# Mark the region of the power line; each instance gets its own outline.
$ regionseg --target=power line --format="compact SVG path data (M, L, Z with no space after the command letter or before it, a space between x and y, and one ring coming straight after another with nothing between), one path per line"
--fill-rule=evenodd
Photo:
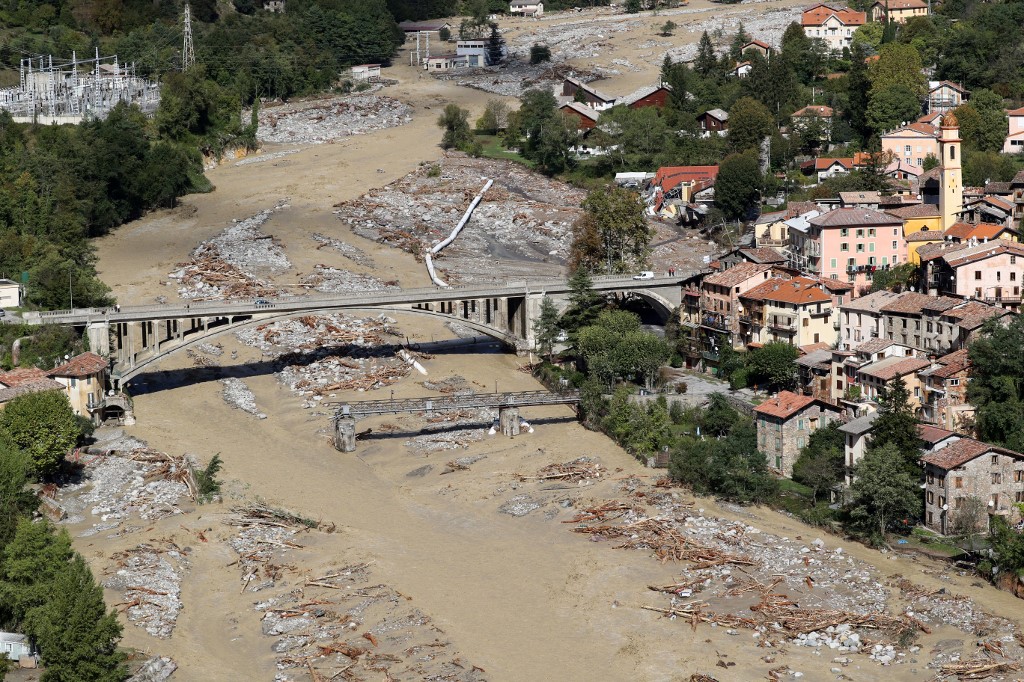
M190 5L186 3L184 9L184 29L182 63L182 72L187 71L195 62L195 58L192 33Z

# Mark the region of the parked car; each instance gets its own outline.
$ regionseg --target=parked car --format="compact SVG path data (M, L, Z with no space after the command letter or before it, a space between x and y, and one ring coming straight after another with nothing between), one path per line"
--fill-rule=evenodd
M641 272L633 276L633 280L648 280L654 278L654 271L642 271Z

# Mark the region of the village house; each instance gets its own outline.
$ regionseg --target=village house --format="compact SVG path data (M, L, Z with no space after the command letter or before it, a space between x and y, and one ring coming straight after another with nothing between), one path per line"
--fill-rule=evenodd
M877 405L870 397L862 384L861 369L891 358L902 359L913 358L916 354L915 349L877 337L864 342L849 350L832 349L832 375L835 383L831 387L831 402L843 405L852 418L876 409Z
M23 634L4 632L0 632L0 655L11 661L16 661L33 656L32 644L27 636Z
M981 511L977 519L979 532L986 532L990 518L996 515L1003 516L1011 525L1020 521L1021 513L1015 505L1024 501L1024 454L964 437L947 440L922 456L921 461L924 465L925 485L925 524L929 529L944 535L951 533L958 513L972 514L969 498L976 498Z
M0 410L12 400L23 395L54 390L63 390L63 385L47 377L47 373L43 370L36 368L18 368L5 372L0 372Z
M713 201L713 189L719 166L669 166L659 168L646 191L645 198L650 214L685 221L685 211L688 205L703 201Z
M883 22L890 21L903 24L910 18L919 16L923 17L929 15L929 6L926 0L877 0L870 8L872 20L876 22Z
M1007 199L992 195L984 195L964 200L962 210L958 211L957 216L960 220L970 223L979 223L983 222L994 223L1009 227L1014 226L1014 204Z
M928 258L925 273L929 291L998 304L1007 303L1019 305L1021 298L1022 279L1024 279L1024 244L997 238L980 242L972 240L962 244L948 244L945 249L939 249L936 257Z
M882 316L881 307L898 298L899 294L886 290L882 290L857 298L842 305L840 309L838 322L840 326L839 343L839 348L848 350L864 342L881 336L882 330Z
M942 114L954 110L969 99L969 91L951 81L942 81L929 81L928 87L927 104L929 115Z
M879 268L885 269L906 261L907 246L902 234L902 221L879 211L857 208L839 208L810 219L806 233L802 234L795 230L790 231L792 249L804 258L802 269L825 278L844 279L859 288L870 286L874 272Z
M467 65L472 68L481 67L490 65L488 59L487 41L480 39L476 40L459 40L456 44L456 56L465 57L467 61Z
M730 76L738 78L745 78L749 75L753 68L752 62L748 61L743 61L741 62L737 62L734 68L729 73Z
M764 213L755 221L754 230L755 245L759 247L768 247L780 249L787 253L790 245L788 220L804 216L808 218L821 214L814 202L789 202L787 210L769 213Z
M86 417L97 423L103 420L104 394L107 383L108 360L94 353L86 352L71 358L63 364L47 372L47 376L59 383L68 397L74 414Z
M351 67L351 76L353 81L362 82L374 82L379 80L381 76L381 64L364 64Z
M966 396L971 364L968 349L962 349L933 360L930 367L922 369L918 373L923 393L918 417L923 422L959 432L965 432L969 427L975 413L975 408L967 402Z
M801 133L815 126L819 126L826 142L831 139L832 120L834 112L831 107L820 105L808 105L795 112L791 115L793 131Z
M1003 153L1019 153L1024 150L1024 107L1007 111L1008 125L1008 132L1002 150Z
M511 0L509 11L510 14L519 14L525 17L539 18L543 16L543 3L538 1L530 0Z
M770 58L771 52L771 46L759 40L751 40L742 46L740 50L740 54L745 54L749 51L753 51L757 53L766 60Z
M913 122L882 135L881 140L882 151L890 153L894 158L899 158L904 164L918 168L922 167L925 159L930 155L938 159L940 158L938 137L940 129L926 123Z
M437 33L444 29L452 30L452 24L442 19L433 19L435 20L415 21L403 21L398 24L399 27L406 35L408 41L409 35L424 32Z
M787 279L774 277L738 295L741 307L738 312L740 339L747 345L783 342L797 347L812 344L822 343L831 345L835 340L836 332L831 321L835 310L832 297L815 281L802 277Z
M663 83L653 85L645 86L621 99L618 103L633 109L638 109L648 107L665 108L672 93L672 89L670 85Z
M905 383L909 392L909 406L915 412L920 405L922 395L921 382L917 375L918 371L931 365L926 358L889 356L857 368L855 385L860 386L860 399L877 403L883 390L890 387L890 384L902 379Z
M844 434L845 440L844 444L845 488L851 486L854 480L854 468L863 458L866 452L874 422L878 416L878 411L872 411L865 415L852 420L838 427L840 432Z
M576 78L566 77L563 82L562 92L562 96L572 98L576 101L582 100L582 103L596 110L602 110L612 107L616 102L616 98L612 96L608 95Z
M767 457L769 467L782 476L788 478L792 476L793 466L812 433L840 419L840 410L835 406L809 396L800 395L787 391L782 391L754 408L759 451Z
M802 394L827 402L831 402L831 374L832 370L831 361L831 350L825 349L817 349L802 354L796 360L798 381L797 386Z
M929 296L921 293L903 292L898 298L882 307L882 329L880 338L892 340L912 347L921 352L942 355L967 347L978 335L983 324L990 318L1004 316L1010 313L1001 307L982 302L945 296Z
M826 158L820 157L806 161L801 164L801 171L806 175L815 175L818 183L823 182L828 179L838 175L850 173L854 168L854 160L852 157L840 158Z
M701 325L706 341L704 345L708 350L705 359L712 364L716 364L721 343L729 343L732 347L742 349L745 343L740 334L739 314L742 307L740 296L771 277L773 266L766 264L759 264L744 262L722 271L705 277L701 285Z
M962 244L964 248L971 245L975 245L1000 240L1008 242L1019 242L1019 236L1016 230L1001 224L987 223L977 223L957 222L943 233L944 241L955 244Z
M423 59L423 68L430 72L437 72L469 67L469 62L468 57L452 54L445 55L434 55L428 56Z
M698 115L697 120L702 132L702 137L708 137L712 134L725 135L728 129L728 112L715 108Z
M593 129L597 124L600 117L600 112L585 105L574 101L563 104L559 109L562 113L575 119L578 130L584 131Z
M22 302L23 288L19 283L9 279L0 279L0 308L9 308L20 307Z
M853 33L860 26L866 24L866 13L852 10L846 7L841 7L822 4L817 4L803 11L801 19L801 25L807 38L820 39L833 51L840 51L851 46Z
M907 245L907 262L917 265L921 262L916 249L925 244L943 240L943 232L941 222L941 213L937 204L916 203L903 205L896 208L887 208L884 212L903 221L903 235Z

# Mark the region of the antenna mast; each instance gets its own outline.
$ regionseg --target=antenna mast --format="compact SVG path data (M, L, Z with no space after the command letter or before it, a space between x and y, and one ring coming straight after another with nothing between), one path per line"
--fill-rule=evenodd
M190 5L186 3L184 9L184 31L182 61L182 72L187 71L195 62L195 57L193 43Z

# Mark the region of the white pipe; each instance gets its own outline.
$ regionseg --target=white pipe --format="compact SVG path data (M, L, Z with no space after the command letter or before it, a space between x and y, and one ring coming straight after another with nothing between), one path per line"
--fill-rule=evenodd
M493 185L493 179L488 179L484 187L475 197L461 219L452 232L446 239L438 243L429 249L425 255L425 262L431 279L437 286L444 287L450 286L437 276L432 260L432 255L438 253L444 248L454 241L469 219L486 192Z

